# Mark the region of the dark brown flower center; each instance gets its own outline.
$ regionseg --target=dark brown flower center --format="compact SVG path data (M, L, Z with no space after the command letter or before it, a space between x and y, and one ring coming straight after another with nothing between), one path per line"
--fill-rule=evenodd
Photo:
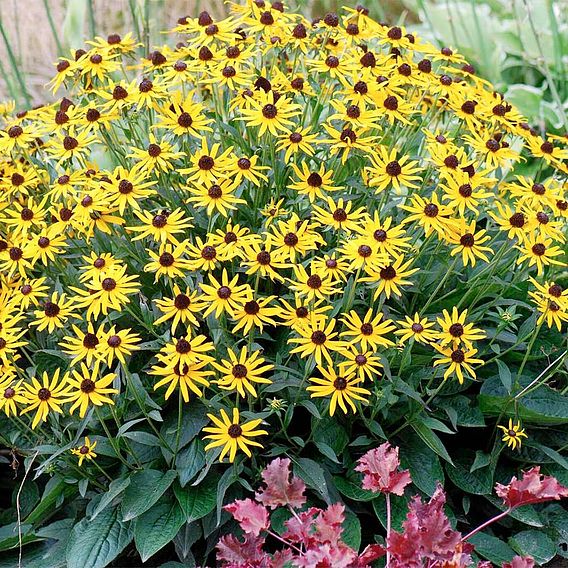
M231 424L228 429L227 431L228 435L232 438L239 438L242 434L242 428L237 424Z
M112 291L116 288L117 284L115 280L112 278L108 277L104 279L103 280L101 284L102 288L102 289L108 292Z
M257 254L257 262L262 265L269 265L271 261L271 256L269 252L265 251L261 251L261 252Z
M274 119L277 115L277 108L275 105L271 104L266 104L262 109L262 115L267 119Z
M361 334L367 336L372 335L373 331L373 325L369 323L363 323L360 328Z
M246 366L242 364L238 363L239 364L234 365L232 369L232 373L235 378L241 379L246 377L248 371Z
M451 354L451 360L455 363L462 364L465 360L465 353L460 349L455 349Z
M44 387L45 388L40 388L37 394L38 398L42 401L46 401L50 399L52 395L51 394L50 390Z
M546 190L544 185L539 183L535 183L532 187L532 191L537 195L541 196L544 195Z
M84 394L89 394L95 391L96 387L95 382L90 379L85 379L81 382L80 389Z
M210 245L207 245L202 249L201 254L202 258L210 261L216 258L217 253L215 247L214 247Z
M221 286L218 290L217 294L219 298L224 300L228 299L231 295L231 289L227 286Z
M341 391L346 389L348 384L346 379L342 377L338 377L334 380L333 384L334 388Z
M128 194L132 192L134 188L132 183L129 180L123 179L119 182L118 188L119 192L124 195Z
M299 307L295 310L295 312L296 316L299 318L305 318L308 316L309 312L307 308L303 306Z
M556 297L561 297L563 290L561 286L557 284L554 284L549 287L548 292L551 296Z
M541 243L536 243L538 244L533 245L531 251L537 256L542 256L545 254L546 250L545 245Z
M28 284L25 284L19 289L23 296L28 295L32 292L32 286Z
M174 300L174 304L175 308L179 310L183 310L187 309L190 305L191 301L190 298L185 294L181 293L176 296Z
M462 235L460 239L460 244L464 247L469 247L467 248L474 246L475 242L475 240L474 235L470 233L465 233L467 234Z
M108 338L107 342L108 346L114 349L118 347L119 347L122 342L121 338L117 335L113 335Z
M165 252L160 255L159 260L159 264L164 267L169 267L173 265L175 261L174 257L171 253Z
M64 140L63 141L63 146L65 150L70 151L74 150L78 145L79 143L77 139L70 136L65 136Z
M390 265L380 270L380 275L381 279L386 280L391 280L395 278L397 274L396 271L392 265Z
M10 399L14 397L16 393L15 389L11 388L13 387L10 387L6 388L3 395L5 399Z
M290 133L289 139L292 143L297 144L302 141L303 137L301 133L295 132L291 134Z
M391 95L391 96L386 97L383 103L384 108L391 111L396 111L398 108L398 101L396 97L396 96Z
M424 328L422 324L418 323L413 323L411 327L412 332L418 334L422 333L424 330Z
M45 303L44 308L44 312L46 317L53 318L58 316L60 312L60 307L56 304L49 301Z
M313 172L308 176L307 180L307 184L311 187L317 188L321 186L323 182L322 178L319 173L315 172Z
M153 217L152 224L155 228L162 228L166 226L167 222L167 216L160 214L159 214Z
M459 186L458 191L461 197L467 198L471 196L473 192L473 187L469 184L464 184Z
M299 240L296 234L291 232L286 234L284 238L284 242L287 246L291 247L295 247L298 244Z
M99 343L99 341L96 335L92 333L86 333L83 339L83 346L88 349L94 349Z
M316 345L322 345L326 342L327 338L326 334L322 331L318 330L312 333L311 338L312 343Z
M450 334L454 337L460 337L463 335L464 331L463 325L460 323L453 323L449 328L448 330Z
M367 358L366 356L362 354L358 354L355 358L355 362L358 366L362 366L366 364L367 362Z
M186 354L190 352L191 350L191 345L186 339L182 338L177 341L176 346L176 352L180 354Z
M259 313L260 309L260 305L254 300L252 300L245 303L243 308L246 314L249 315L255 315Z
M516 213L515 213L509 218L509 222L511 226L517 228L521 228L524 226L525 222L525 218L523 214L518 212Z
M213 158L209 156L201 156L198 161L198 166L201 170L208 171L212 169L214 167L215 163Z
M319 276L314 274L315 275L311 275L307 280L307 286L313 289L319 289L322 285L322 280Z
M428 217L432 218L436 217L439 213L439 209L437 205L433 203L428 203L424 208L424 214Z

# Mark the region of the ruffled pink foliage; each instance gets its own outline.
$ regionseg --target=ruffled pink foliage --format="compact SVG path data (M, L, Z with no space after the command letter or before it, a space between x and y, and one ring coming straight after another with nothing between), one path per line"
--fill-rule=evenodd
M521 479L513 477L510 483L506 485L497 483L495 489L498 496L502 498L505 504L510 508L552 500L558 500L564 497L568 497L568 488L563 486L553 477L540 474L540 467L537 466L524 473Z
M291 476L290 465L290 460L286 458L285 459L277 458L270 463L262 473L262 477L266 485L264 489L261 488L255 495L257 500L266 506L273 509L279 506L283 506L288 505L294 508L300 508L305 503L306 499L304 495L305 485L302 480L295 476Z
M354 469L364 474L362 485L363 489L371 490L373 492L391 493L402 496L404 492L404 488L411 483L411 478L408 470L398 471L400 463L398 455L398 448L393 447L387 442L377 448L369 451L362 456L358 461L358 466Z
M407 517L403 524L403 533L392 532L389 536L387 542L387 547L393 558L390 568L406 567L411 568L424 566L424 561L428 560L448 562L454 559L457 553L461 554L461 544L462 536L459 532L452 529L449 520L444 512L445 494L440 484L429 502L425 503L417 496L412 499Z
M386 548L377 544L370 545L360 554L342 541L346 507L338 502L324 509L313 507L300 510L306 501L304 483L290 472L290 459L276 459L267 466L262 475L265 486L256 493L256 499L237 500L225 508L239 524L245 534L241 541L232 535L223 536L217 546L219 566L226 568L283 568L288 565L303 568L370 568L370 564L387 553L388 568L468 568L474 566L471 554L475 547L467 542L468 538L502 517L502 512L465 536L452 527L444 509L446 498L443 488L439 485L430 500L424 503L418 495L412 499L401 532L388 531ZM386 443L360 457L356 470L363 473L362 488L377 492L400 495L411 481L408 470L399 471L398 449ZM568 497L568 490L554 478L541 475L539 467L533 467L518 480L514 477L508 485L496 484L496 492L509 508ZM293 514L285 523L285 530L281 536L271 531L269 510L285 506ZM534 562L531 558L516 556L511 562L503 563L502 568L534 568ZM269 554L264 549L266 535L283 544L283 549ZM477 563L476 568L492 568L492 564L486 560Z
M261 473L266 486L255 494L256 501L251 499L237 500L225 508L239 524L246 535L243 542L230 535L223 536L217 546L217 558L223 568L279 568L286 564L306 568L324 567L335 568L369 568L369 564L386 553L384 547L377 545L369 545L361 555L342 541L343 525L345 518L345 506L340 503L332 504L326 509L312 507L304 511L296 511L307 501L304 495L305 485L299 478L291 475L289 459L276 459ZM286 529L281 538L270 530L268 507L273 509L286 505L292 513L292 517L285 522ZM284 550L271 554L263 550L265 540L261 533L266 533L288 545Z
M533 559L529 557L525 557L515 556L511 562L504 563L501 568L532 568L536 565Z

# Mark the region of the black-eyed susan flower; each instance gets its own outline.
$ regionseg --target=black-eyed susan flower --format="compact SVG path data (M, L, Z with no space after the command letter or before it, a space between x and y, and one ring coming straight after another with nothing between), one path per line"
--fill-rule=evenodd
M464 266L468 265L475 266L477 259L489 262L488 254L492 254L493 250L489 247L482 245L491 239L485 229L476 230L476 222L466 223L465 221L460 223L450 230L447 235L448 241L456 246L451 250L450 255L453 256L461 255Z
M141 210L138 201L146 198L156 193L156 191L150 188L157 183L155 180L149 180L147 171L144 167L137 166L129 170L119 165L113 172L110 177L110 181L103 181L102 185L106 190L110 198L111 205L116 207L121 215L123 215L127 207L136 210Z
M148 136L149 142L145 149L130 146L131 153L126 157L135 159L136 163L135 167L141 171L154 172L152 171L167 172L174 168L174 162L182 157L185 153L175 150L173 145L167 140L165 136L159 139L151 131Z
M61 255L67 246L66 236L60 234L57 227L52 226L47 229L43 230L37 235L36 235L28 242L27 251L31 257L30 261L32 265L39 261L44 265L48 265L49 262L55 261L56 256Z
M35 320L30 324L36 326L38 331L46 330L51 334L55 329L64 327L68 319L76 316L75 310L77 306L75 301L71 298L67 299L66 294L54 291L51 295L49 300L44 302L40 307L41 309L34 311Z
M168 387L164 396L167 401L175 390L178 389L184 402L190 402L190 391L200 398L204 394L202 388L206 388L210 386L210 382L207 378L215 373L212 371L204 370L204 366L208 365L208 361L199 361L192 364L182 363L177 363L172 366L153 366L149 374L163 377L154 384L154 391L166 386Z
M213 121L205 116L205 109L202 103L193 101L193 92L184 97L179 90L171 95L167 105L164 105L159 108L157 115L158 120L152 128L159 129L164 129L177 136L183 136L188 135L197 138L202 137L205 132L212 132L210 125Z
M115 324L106 331L101 327L100 354L101 360L106 362L107 366L110 368L116 358L121 362L123 366L126 365L126 357L131 355L132 352L139 349L138 345L141 341L140 336L128 329L117 330Z
M23 380L15 380L14 375L6 373L0 381L0 409L8 418L11 416L17 416L20 407L26 403L25 391L22 386Z
M151 272L155 273L155 283L163 276L171 279L184 276L186 272L190 268L190 264L188 260L184 258L187 248L187 241L183 241L175 245L170 243L161 244L158 254L151 250L147 251L151 261L144 266L144 272Z
M405 249L410 248L410 237L406 236L407 232L403 226L394 224L394 218L389 216L381 220L378 211L375 211L372 218L368 219L364 219L362 224L357 227L357 232L367 237L368 240L372 240L376 246L379 253L385 253L391 257L395 257Z
M207 337L203 335L197 335L194 337L187 335L179 338L174 338L165 345L156 356L159 361L168 367L172 367L179 365L183 370L183 365L195 365L198 363L209 363L213 361L213 357L206 354L214 348L213 342L207 340Z
M282 132L290 132L293 123L292 118L299 114L299 105L290 101L286 96L281 96L276 99L272 90L262 95L259 101L253 100L250 101L251 109L241 109L242 120L246 121L247 127L259 126L258 135L262 137L267 131L274 136L278 136Z
M225 177L225 173L229 163L229 159L232 152L232 146L221 152L221 143L213 143L209 149L209 143L206 137L202 137L199 149L194 153L188 156L191 165L187 168L179 169L180 173L187 176L187 181L202 185L210 186L218 182L219 179Z
M149 236L158 242L164 243L167 241L176 244L180 241L175 236L185 232L185 230L192 227L191 220L178 208L172 211L163 210L156 213L145 211L134 211L134 213L143 224L140 226L133 226L127 227L127 230L140 233L140 234L133 238L133 241L139 240Z
M164 314L153 323L157 325L167 321L172 320L171 327L172 334L174 334L179 323L197 326L199 325L196 315L203 311L206 305L201 299L196 290L191 291L188 286L183 293L178 285L174 283L173 290L173 297L169 298L156 299L155 302L159 309Z
M234 317L235 311L246 302L252 299L252 290L249 284L237 285L239 277L237 273L230 281L226 268L223 270L220 282L211 274L209 274L209 280L210 284L201 283L200 286L203 292L202 299L207 305L202 317L206 317L213 312L216 317L225 312Z
M296 164L292 164L292 167L298 180L288 186L302 195L307 195L312 204L316 198L325 198L325 192L331 192L340 190L342 188L333 185L333 171L326 171L325 165L321 164L318 170L309 168L306 162L301 162L301 170Z
M434 361L433 365L447 365L448 367L444 373L444 379L446 379L455 373L461 385L464 381L464 370L466 375L474 379L476 378L475 372L472 365L483 363L483 360L473 357L477 354L478 350L473 348L449 347L443 347L433 343L434 348L443 356Z
M264 278L267 277L274 281L284 282L284 277L277 272L283 270L289 266L288 263L282 261L279 254L272 250L273 246L269 243L263 243L256 240L246 244L241 253L242 263L247 269L246 275L259 274Z
M118 394L118 390L109 386L115 381L117 375L114 373L108 373L104 375L100 372L100 363L98 360L91 369L81 362L81 371L73 370L68 382L69 390L69 396L66 402L74 402L69 410L70 414L79 408L79 417L83 419L90 405L98 406L109 405L114 405L114 400L107 395Z
M433 329L434 323L429 321L427 317L421 317L419 313L415 313L414 317L405 316L404 320L401 320L396 323L401 327L393 332L399 336L401 342L404 343L411 339L413 339L420 343L430 343L438 338L438 333Z
M240 331L245 335L257 327L262 334L265 325L274 326L278 323L272 318L281 313L281 308L271 305L276 297L275 295L262 298L252 298L246 301L234 311L233 318L237 323L232 330L233 333Z
M301 358L306 358L312 355L318 365L322 364L323 358L330 366L334 364L330 352L338 352L345 348L346 343L337 339L338 332L334 331L336 321L332 318L310 318L305 326L298 325L293 328L300 336L288 339L288 344L299 344L290 351L290 353L299 353Z
M292 214L290 220L286 221L278 221L270 227L270 232L266 233L267 244L269 243L282 258L293 263L295 262L297 256L303 256L309 251L316 249L318 244L324 242L322 237L315 229L314 225L308 220L301 220L296 214Z
M310 128L305 128L301 129L297 129L279 136L279 142L277 146L277 150L285 150L284 159L287 163L291 160L292 155L301 153L307 156L313 156L315 152L317 134L311 133Z
M309 380L313 385L308 386L306 390L311 393L311 398L318 397L330 397L329 408L329 415L333 416L338 406L345 414L349 414L348 405L353 413L357 413L357 407L354 401L358 401L367 402L367 397L372 393L359 385L364 381L354 373L347 375L338 374L333 366L326 368L318 365L318 370L321 374L323 378L313 377Z
M354 374L362 380L368 379L373 380L377 378L381 375L381 370L383 367L378 356L374 352L357 348L358 347L352 344L340 353L345 359L338 364L340 372L344 376L348 376Z
M211 271L215 269L224 259L217 247L214 246L210 241L204 242L200 237L196 237L195 243L187 245L187 255L189 258L189 265L191 270L202 270Z
M338 199L336 203L331 197L326 196L323 201L325 201L325 207L320 207L314 203L312 206L314 213L314 219L330 228L341 229L347 232L352 232L357 230L360 226L366 210L362 207L353 209L353 202L350 200Z
M32 377L30 382L23 382L24 391L23 395L25 399L26 406L20 414L24 414L35 411L35 415L32 422L32 430L41 422L46 422L50 412L63 414L62 404L68 401L68 397L70 393L70 388L68 384L69 377L69 373L65 373L60 377L60 370L58 367L51 378L45 370L42 374L41 381L34 377Z
M93 460L98 456L94 451L98 442L96 441L91 442L90 437L85 437L84 441L82 445L71 449L72 454L78 457L78 464L80 468L85 460Z
M402 187L411 188L415 188L419 187L417 182L421 179L419 175L415 175L422 169L418 166L418 161L412 160L407 156L403 156L397 159L397 152L396 148L389 151L385 146L379 146L375 153L370 155L371 166L366 168L366 172L369 186L374 188L378 194L392 185L399 194L402 190Z
M376 301L382 292L388 300L392 295L401 296L402 293L399 287L402 286L412 285L412 282L405 279L409 276L417 272L419 268L410 268L413 261L411 259L405 262L403 254L398 254L395 258L394 262L390 262L379 269L372 266L366 266L365 270L368 275L359 280L363 282L370 282L375 290L373 297Z
M254 397L258 396L254 384L272 384L271 380L261 375L275 368L271 363L266 364L266 360L257 351L250 353L246 347L242 347L239 353L230 348L226 351L229 359L222 359L220 363L214 362L212 364L221 374L221 379L214 382L223 390L236 391L241 397L245 398L248 393Z
M318 320L324 322L327 320L326 312L331 311L334 307L324 303L321 299L310 304L304 299L296 294L293 306L284 299L279 299L284 308L279 315L283 324L297 331L299 328L303 328Z
M350 270L349 261L338 255L335 252L330 255L325 254L323 257L314 259L310 265L315 274L321 274L323 278L330 278L332 283L346 282Z
M72 328L75 336L65 336L59 345L65 353L73 357L70 364L72 366L81 361L85 360L88 367L99 358L101 351L101 344L102 334L100 329L95 330L93 322L88 322L87 331L82 330L77 326L73 324Z
M521 426L520 420L514 424L512 419L509 419L508 426L498 425L497 424L497 428L501 429L503 433L502 441L506 443L508 447L514 450L521 447L523 437L524 438L529 438L525 431Z
M310 302L315 299L323 299L340 291L335 287L331 277L327 274L320 275L312 266L309 274L302 265L294 265L294 272L295 278L290 280L290 289L294 291L300 296L306 297L306 301Z
M46 284L45 286L46 277L41 277L36 279L28 279L23 282L15 293L14 297L16 305L22 310L26 310L31 306L38 307L41 300L47 296L46 292L50 289Z
M208 434L203 438L213 440L204 447L206 451L223 446L219 458L220 462L229 453L229 462L233 463L238 449L242 451L250 458L252 454L249 446L262 448L261 444L251 439L259 436L268 434L267 430L258 429L263 419L256 419L241 424L239 412L238 408L233 408L231 419L223 408L220 411L220 418L212 414L206 415L215 425L203 428L203 431Z
M492 195L482 183L481 185L478 181L474 182L468 174L461 170L457 170L454 174L445 176L444 182L438 185L443 191L442 200L448 202L448 206L456 210L463 216L469 210L478 213L478 207L481 203Z
M456 347L462 344L468 349L472 348L473 342L485 338L487 334L482 330L474 327L473 323L466 323L468 311L467 308L460 313L455 305L450 313L445 308L442 312L442 317L437 317L437 322L441 329L437 336L442 346L451 345Z
M536 266L538 275L541 276L544 271L544 267L552 265L567 266L567 264L555 257L565 256L565 252L559 247L553 244L553 240L549 238L542 238L533 234L534 235L526 235L521 242L521 244L514 247L521 251L516 264L521 264L528 260L528 267Z
M384 336L396 329L392 321L384 318L382 313L373 314L373 309L369 308L362 319L355 310L351 310L348 314L345 314L342 320L347 329L340 334L341 338L346 338L349 343L355 343L361 346L362 350L370 349L374 351L380 346L385 347L393 345L393 342Z
M235 183L233 179L225 178L208 185L197 185L188 189L192 195L187 201L197 204L197 206L206 208L207 214L211 216L216 210L224 217L228 217L230 211L236 211L239 205L247 202L236 195L239 185Z
M410 205L401 205L402 208L411 214L404 218L404 223L411 223L415 221L423 228L427 237L434 231L442 237L445 233L456 225L456 220L449 218L453 210L448 206L442 205L439 200L437 195L434 193L430 199L425 199L418 195L413 195L410 199Z

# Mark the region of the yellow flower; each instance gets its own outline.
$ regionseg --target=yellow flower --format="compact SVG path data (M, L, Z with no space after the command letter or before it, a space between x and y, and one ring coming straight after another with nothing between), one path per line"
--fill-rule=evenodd
M155 272L155 277L154 282L157 282L160 277L164 276L171 279L178 277L184 277L186 271L190 269L190 262L182 257L187 252L187 240L175 245L168 243L160 245L159 254L147 249L151 261L144 266L144 272Z
M430 329L434 326L434 322L429 322L427 318L421 318L419 313L415 313L414 317L405 316L405 319L397 322L400 328L393 333L400 336L400 341L404 343L405 342L412 338L419 343L430 343L436 340L438 335L437 331Z
M464 381L464 369L471 378L475 379L476 375L471 365L483 363L483 360L474 358L478 350L471 348L464 350L459 347L442 347L436 344L433 344L436 350L444 356L434 361L433 365L449 365L444 374L444 379L455 373L461 385Z
M200 286L203 292L202 299L208 306L203 315L204 318L213 312L217 319L221 313L225 312L234 317L236 310L247 301L252 300L252 290L248 284L237 285L239 275L235 275L230 281L226 269L223 269L221 283L210 274L209 277L210 284L201 283Z
M100 343L100 352L101 360L106 361L108 367L112 366L115 356L125 367L126 363L125 356L129 356L134 351L140 348L135 344L140 343L141 339L136 333L132 333L130 329L116 330L114 324L106 333L103 326L100 331L102 335Z
M183 363L177 363L172 366L153 366L149 373L163 378L154 385L154 391L166 385L169 385L164 396L167 401L176 388L179 389L184 402L189 402L190 391L199 397L203 397L203 392L200 387L209 387L210 384L206 377L213 375L213 371L204 371L203 368L210 362L206 361L199 361L191 364Z
M338 405L345 414L349 414L348 405L354 414L358 411L354 401L360 401L367 402L366 396L370 396L370 391L359 386L364 381L360 378L357 378L354 373L344 376L336 373L335 369L331 366L327 369L318 365L318 369L324 378L318 378L314 377L309 380L315 385L308 386L306 390L312 393L310 398L331 396L329 407L329 415L333 416Z
M239 185L231 179L225 178L209 185L197 185L188 189L192 195L187 201L195 203L201 207L205 207L208 215L211 216L216 210L224 217L228 217L229 211L233 211L237 210L239 204L245 204L245 200L235 195Z
M512 419L510 419L507 427L501 425L497 425L498 428L502 430L504 434L501 440L506 443L510 448L515 449L520 448L522 443L522 438L528 438L528 436L525 432L521 425L520 420L514 425Z
M233 333L242 330L243 335L249 333L254 327L258 327L262 334L265 324L273 326L278 324L272 317L281 313L281 309L277 307L271 307L270 304L277 296L270 296L263 298L251 299L247 301L235 311L233 317L237 323L232 330Z
M490 236L486 234L486 230L482 229L476 232L476 225L475 220L468 224L464 221L455 227L457 232L450 230L447 235L447 240L451 243L457 245L450 253L451 257L461 254L464 266L471 264L472 268L476 263L476 259L481 259L489 263L489 258L485 253L493 254L493 250L489 247L481 245L490 240Z
M30 383L22 383L25 390L24 395L26 407L21 414L25 414L29 412L36 411L32 424L32 429L36 428L40 421L45 422L50 412L62 414L63 412L61 405L68 401L68 396L70 393L70 388L68 384L69 373L65 373L60 380L60 370L58 367L50 380L47 372L43 371L41 382L33 376Z
M377 193L382 191L393 185L397 193L401 193L402 187L413 188L418 188L419 186L416 182L422 178L415 174L423 169L418 166L418 162L410 160L408 156L403 156L397 160L397 152L396 148L390 151L383 146L379 146L378 151L370 156L371 166L366 169L368 177L368 186L376 188Z
M404 279L420 270L417 268L409 269L412 263L412 259L404 263L404 256L400 254L395 257L395 261L384 266L378 270L374 267L365 266L365 270L369 276L364 277L359 280L362 282L378 283L373 297L376 302L381 293L384 293L388 300L392 295L401 296L402 294L398 286L411 285L411 281Z
M443 347L450 344L455 348L462 344L468 349L472 348L473 342L485 338L487 334L482 330L474 327L472 323L465 324L467 316L468 310L466 309L459 313L458 308L453 306L451 315L445 308L442 313L442 317L437 317L437 323L441 328L441 332L437 332L437 337Z
M3 411L8 418L11 416L17 416L18 412L18 407L26 403L25 391L22 386L23 380L16 381L13 374L9 373L3 373L3 377L0 381L0 411Z
M83 445L76 448L71 449L72 454L78 457L79 464L78 462L79 467L81 467L85 459L90 460L96 459L97 455L94 451L97 445L97 441L91 442L89 437L85 437Z
M328 323L325 318L311 318L305 326L295 326L295 330L301 337L288 339L288 343L293 344L297 342L298 346L291 350L290 353L299 353L301 358L305 358L312 355L319 366L324 358L331 367L334 364L329 351L336 352L343 350L346 346L345 342L337 340L338 332L334 332L335 323L335 319L330 319Z
M229 359L222 359L221 363L213 362L213 366L221 372L222 379L215 381L221 389L231 391L235 390L241 397L245 398L247 392L256 398L258 396L253 384L272 384L271 380L261 376L264 373L274 369L274 365L270 364L263 364L267 361L259 355L258 350L249 355L247 347L242 347L238 356L230 347L227 352Z
M363 350L369 349L376 350L379 346L386 347L394 345L392 341L384 337L387 333L394 331L395 327L392 321L387 319L383 319L383 314L379 312L373 317L373 309L369 308L364 317L360 317L355 310L352 310L341 319L348 330L341 333L340 336L348 338L349 343L356 343L360 345Z
M229 454L229 462L234 462L237 450L239 449L245 453L249 458L253 456L248 446L258 447L263 448L261 444L250 438L268 434L268 432L257 427L262 423L262 419L257 419L241 424L240 423L239 409L233 407L231 419L223 409L220 410L221 419L212 414L207 414L208 418L214 423L214 426L204 427L203 431L209 434L203 438L212 440L205 448L206 451L218 447L223 446L218 460L222 462L225 455Z
M290 128L293 124L292 118L298 115L300 106L289 101L286 96L281 96L275 100L274 93L271 89L268 93L262 94L260 101L250 100L251 109L241 109L242 120L246 121L247 127L260 126L258 136L263 136L267 131L274 136L278 136L279 132L290 132Z
M189 218L184 215L180 208L178 208L171 212L164 210L157 213L152 213L148 211L134 211L134 214L143 222L143 226L135 226L127 227L127 230L142 233L132 239L134 241L150 236L157 242L165 243L167 241L176 244L179 242L175 235L183 233L192 226Z
M35 320L30 323L36 326L38 331L47 330L50 334L57 328L63 328L68 318L72 317L76 317L73 306L74 300L71 298L67 300L65 293L59 293L56 291L51 294L50 300L44 303L41 310L34 311Z
M118 376L114 373L108 373L103 376L99 376L99 361L97 361L91 370L83 363L81 363L81 372L76 371L72 371L72 377L68 382L70 388L73 389L69 394L68 402L74 402L69 411L71 415L79 407L79 417L83 419L90 405L101 406L105 404L114 405L114 401L107 395L119 393L117 389L109 387Z
M153 325L158 325L173 318L171 326L172 335L174 334L179 323L185 324L186 322L197 327L199 323L195 315L203 311L206 305L196 291L191 291L188 286L183 293L178 285L174 284L173 288L174 298L155 299L155 303L164 315L155 321Z

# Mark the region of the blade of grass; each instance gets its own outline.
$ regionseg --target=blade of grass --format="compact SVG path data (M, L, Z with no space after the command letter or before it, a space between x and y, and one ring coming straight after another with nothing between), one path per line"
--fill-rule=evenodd
M0 75L3 79L10 96L10 98L16 101L18 100L18 98L13 85L12 81L0 58Z
M552 32L552 36L554 48L555 72L560 75L562 87L562 100L567 98L566 69L562 59L564 52L565 54L563 36L560 32L554 8L554 4L553 0L547 0L546 4Z
M26 106L31 106L32 102L31 98L27 90L20 68L10 44L10 41L6 33L2 20L0 18L0 34L4 42L12 70L21 90L21 94L25 100Z
M88 3L88 11L89 29L91 37L94 38L96 35L96 23L94 11L94 0L89 0Z
M141 40L142 38L139 20L138 18L137 11L136 0L130 0L128 2L133 25L135 29L137 40Z
M57 33L51 11L47 0L43 0L48 22L57 48L57 55L60 56L64 54L63 47L59 38L59 34Z

